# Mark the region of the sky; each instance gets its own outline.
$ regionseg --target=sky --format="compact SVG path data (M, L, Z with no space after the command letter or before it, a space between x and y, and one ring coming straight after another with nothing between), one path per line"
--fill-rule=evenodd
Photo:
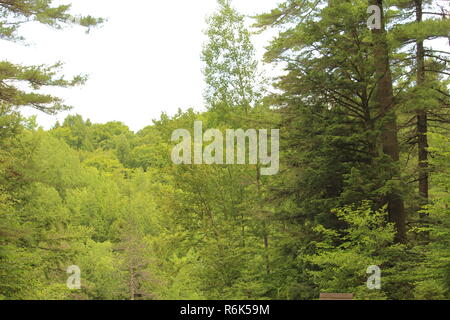
M27 115L37 114L38 124L48 129L58 120L63 120L67 114L79 114L95 123L104 123L110 121L121 121L136 131L152 123L152 119L158 119L162 111L172 115L180 108L184 110L191 107L197 110L202 110L204 84L200 56L205 37L202 32L206 28L205 17L215 11L216 0L197 0L193 1L179 0L164 1L144 0L72 0L72 13L104 17L109 20L100 28L91 30L88 35L81 27L73 27L63 30L55 30L33 23L22 28L20 34L27 39L27 46L2 41L0 58L23 64L50 64L60 61L65 63L63 71L68 76L84 73L89 75L89 80L84 86L67 89L52 89L48 92L64 98L66 103L75 108L55 116L47 116L30 108L23 111ZM242 13L248 15L269 11L276 6L278 0L234 0L234 6ZM263 36L254 40L259 53L262 54L266 40ZM58 1L65 4L69 1Z
M57 120L61 121L69 114L79 114L95 123L104 123L110 121L120 121L137 131L152 123L152 119L158 119L163 111L172 116L180 107L183 111L191 107L197 110L203 110L203 98L204 82L202 72L201 52L205 37L203 33L206 27L205 17L214 12L217 0L129 0L125 1L113 0L57 0L56 3L72 3L72 13L103 17L109 20L100 28L91 30L88 35L81 27L73 27L63 30L54 30L36 23L25 25L19 33L27 39L27 46L1 41L0 59L27 65L36 64L52 64L58 61L65 62L63 73L69 76L82 73L89 75L89 80L84 86L68 89L52 88L46 92L62 97L73 109L55 116L49 116L29 108L22 111L26 115L36 115L39 124L47 129L52 127ZM258 13L267 12L276 7L279 0L233 0L234 7L240 12L250 16ZM269 33L253 37L258 57L262 58L264 48L272 37ZM444 38L438 46L445 45L443 50L448 50L448 43Z

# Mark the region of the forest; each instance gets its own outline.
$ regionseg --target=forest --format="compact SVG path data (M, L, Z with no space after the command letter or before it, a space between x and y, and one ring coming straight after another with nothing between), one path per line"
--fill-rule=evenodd
M450 53L449 46L450 14L433 0L291 0L275 1L271 11L249 18L237 11L230 0L217 0L217 10L207 18L206 39L202 51L205 110L181 109L175 114L164 113L136 133L121 121L94 124L50 90L81 86L89 79L83 76L65 77L63 65L18 65L2 54L0 61L0 300L318 300L320 293L353 293L356 300L450 300ZM274 174L262 174L267 162L223 163L173 163L174 132L183 128L195 136L195 122L202 122L200 131L236 129L262 131L279 130L279 170ZM58 30L75 26L82 31L108 24L105 18L72 15L70 5L56 5L54 0L0 0L0 40L21 43L21 26L33 21ZM45 131L33 116L24 116L23 109L30 107L52 116L73 108L69 116ZM252 35L268 31L277 34L266 48L263 61L257 58ZM271 64L283 71L277 76L269 76L261 66ZM379 27L368 25L372 12ZM370 285L370 276L378 272L379 280ZM376 6L382 10L371 12L368 6Z

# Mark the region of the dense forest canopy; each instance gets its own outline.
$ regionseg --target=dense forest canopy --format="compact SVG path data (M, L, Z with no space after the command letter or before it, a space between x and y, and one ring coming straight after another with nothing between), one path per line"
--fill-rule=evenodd
M0 62L0 299L313 299L323 292L353 293L357 299L450 299L450 135L449 52L434 47L429 40L447 39L450 22L445 10L430 0L285 0L274 6L273 11L253 17L255 31L273 30L277 35L266 49L264 60L258 62L246 18L227 0L217 0L217 11L208 18L202 55L207 110L200 112L189 109L170 116L164 114L136 133L119 121L98 124L74 113L47 131L38 126L34 117L25 117L21 111L28 106L52 115L71 108L60 97L41 93L40 88L80 86L88 79L82 75L69 79L61 75L62 65L16 65L3 56ZM236 129L263 131L280 129L279 172L272 175L261 174L262 164L174 164L171 158L174 130L185 129L194 136L195 123L201 121L202 131ZM71 15L69 5L54 6L53 1L0 0L0 39L21 42L20 27L32 20L60 30L72 24L89 30L107 22L100 18ZM262 62L284 67L283 75L274 78L260 73ZM368 6L379 6L379 27L368 28ZM381 285L368 287L368 270L381 270ZM81 286L68 287L68 279L74 270L80 272Z

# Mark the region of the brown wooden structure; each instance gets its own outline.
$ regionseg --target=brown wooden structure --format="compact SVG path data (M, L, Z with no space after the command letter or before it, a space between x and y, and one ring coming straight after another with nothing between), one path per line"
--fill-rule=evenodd
M320 293L320 297L319 300L353 300L353 294L351 293Z

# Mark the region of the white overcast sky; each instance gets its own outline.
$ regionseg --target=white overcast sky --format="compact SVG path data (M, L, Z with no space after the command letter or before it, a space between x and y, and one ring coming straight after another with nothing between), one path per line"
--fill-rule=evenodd
M20 32L27 40L28 46L1 41L0 59L7 59L15 63L32 64L49 64L59 61L65 62L64 73L70 75L85 73L89 75L89 81L83 86L71 89L53 89L49 91L64 98L67 103L75 107L69 112L53 116L47 116L29 109L24 114L38 114L38 123L46 128L51 127L57 119L62 120L68 114L80 114L94 122L122 121L133 130L138 130L150 124L152 119L157 119L163 111L173 115L179 108L184 109L191 107L201 111L203 104L202 92L204 87L200 57L202 45L205 39L202 31L206 28L205 17L213 12L216 6L216 0L173 0L169 1L139 0L68 0L61 3L72 2L72 13L105 17L109 20L100 28L92 30L87 35L81 27L55 31L43 26L34 24L23 27ZM234 0L234 6L242 13L248 15L268 11L276 6L278 0ZM265 41L260 38L256 44L262 53Z
M89 75L89 80L85 86L69 89L52 89L50 93L63 97L67 104L74 106L73 110L54 116L48 116L30 109L24 111L26 115L37 114L39 124L48 129L58 120L63 120L67 114L80 114L94 122L121 121L136 131L150 124L152 119L157 119L163 111L172 116L179 108L184 109L191 107L201 111L203 104L202 92L204 87L200 57L202 46L205 40L203 31L206 27L205 18L215 10L217 0L126 0L61 0L62 3L72 2L72 13L77 14L88 14L109 19L101 28L92 30L88 35L80 28L72 28L56 31L37 24L31 24L21 28L21 35L25 36L29 46L1 41L0 61L6 59L16 63L31 64L49 64L59 61L65 62L64 73L70 75L85 73ZM234 0L233 4L243 14L250 15L269 11L277 6L278 0ZM270 36L262 35L253 39L260 58L263 53Z

